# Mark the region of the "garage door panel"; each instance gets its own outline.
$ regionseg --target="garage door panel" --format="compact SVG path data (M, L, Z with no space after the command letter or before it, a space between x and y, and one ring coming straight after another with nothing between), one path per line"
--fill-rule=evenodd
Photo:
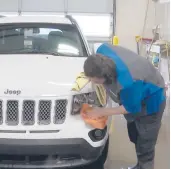
M17 12L18 10L18 2L19 4L18 0L0 0L0 11L3 12Z
M112 4L112 0L68 0L68 10L69 12L82 13L112 13L113 9Z
M65 10L65 0L22 0L22 11L25 12L64 12Z
M19 11L24 12L53 12L67 13L65 12L72 13L92 13L96 14L99 13L104 14L108 14L113 13L113 0L0 0L0 12L15 12Z

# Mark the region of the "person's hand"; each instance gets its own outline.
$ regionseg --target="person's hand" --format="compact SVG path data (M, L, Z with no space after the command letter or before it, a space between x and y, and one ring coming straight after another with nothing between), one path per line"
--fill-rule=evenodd
M103 108L97 108L93 107L92 109L88 109L86 112L86 116L88 116L90 118L95 119L105 116L105 109Z

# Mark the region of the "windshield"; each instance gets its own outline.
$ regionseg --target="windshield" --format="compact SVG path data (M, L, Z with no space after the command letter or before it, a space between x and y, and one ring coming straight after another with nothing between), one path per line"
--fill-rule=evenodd
M25 54L29 53L44 54L50 54L62 56L87 56L87 53L84 44L80 35L78 31L73 25L65 24L33 24L31 23L27 24L23 24L19 23L21 24L12 24L14 25L9 24L0 26L0 54Z

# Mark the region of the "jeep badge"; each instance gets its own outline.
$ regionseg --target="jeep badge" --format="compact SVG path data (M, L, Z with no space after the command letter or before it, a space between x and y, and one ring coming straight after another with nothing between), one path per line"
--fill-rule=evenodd
M4 94L8 95L6 94L11 95L20 95L21 94L21 90L12 90L6 89L8 90L4 91Z

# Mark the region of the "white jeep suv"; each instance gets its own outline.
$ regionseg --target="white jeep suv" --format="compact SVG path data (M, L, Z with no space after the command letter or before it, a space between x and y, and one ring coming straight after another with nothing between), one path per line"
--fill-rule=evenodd
M83 71L83 64L86 58L90 55L90 51L86 41L81 32L75 20L69 16L62 17L56 16L18 16L16 17L5 17L0 19L0 75L1 79L0 88L0 168L59 168L73 167L87 165L98 160L104 163L106 159L108 146L108 134L110 119L108 120L108 124L105 129L101 130L93 128L85 123L79 115L80 108L74 106L81 106L82 102L81 98L85 98L89 103L89 100L99 106L97 97L91 84L86 85L79 93L70 91L77 75ZM106 106L111 106L110 100L108 100Z

